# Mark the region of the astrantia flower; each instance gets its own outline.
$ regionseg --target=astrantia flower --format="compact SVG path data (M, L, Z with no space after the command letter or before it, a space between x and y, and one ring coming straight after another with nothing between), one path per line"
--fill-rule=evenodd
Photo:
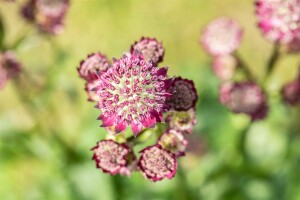
M154 64L152 65L156 65L163 60L164 54L164 49L161 42L158 42L157 39L154 38L142 37L140 41L136 42L131 47L131 53L132 53L136 50L140 51L144 57L145 61L150 62L150 61Z
M100 82L96 89L96 92L100 99L98 103L98 107L103 112L99 118L103 122L102 126L105 127L114 126L116 132L120 132L126 129L127 126L132 126L132 130L135 135L141 132L144 127L149 128L154 127L156 123L162 121L162 113L168 110L166 104L165 106L166 99L169 95L168 90L172 80L166 78L167 68L159 68L155 67L150 63L146 62L141 55L135 53L129 57L125 56L123 58L114 61L113 66L100 76Z
M25 19L36 24L39 29L43 32L53 34L57 34L61 32L63 28L63 24L64 18L69 6L69 0L28 0L28 2L24 5L22 9L22 13Z
M242 29L239 24L235 21L229 18L225 17L221 17L221 18L216 19L209 24L208 25L204 30L201 39L201 43L206 51L208 53L212 55L212 56L225 55L229 54L233 52L239 47L240 43L243 33Z
M103 140L99 142L98 142L96 146L92 149L94 153L93 158L96 162L97 168L99 168L103 170L103 172L108 173L112 175L119 173L121 169L127 165L128 161L127 156L129 155L130 151L128 147L124 144L119 144L111 140Z
M194 108L191 109L187 111L178 111L172 112L167 116L166 121L168 124L170 129L173 129L185 134L190 134L192 131L197 122Z
M258 25L267 39L273 42L289 43L293 39L300 34L300 0L257 0L256 5L256 11L259 22Z
M173 153L177 156L183 156L185 153L186 148L188 144L187 139L186 141L182 134L182 133L174 129L170 129L168 130L162 134L157 143L164 149L165 149Z
M268 111L266 99L264 94L260 87L256 84L252 82L240 82L238 83L225 83L221 86L220 91L220 99L221 103L225 105L229 109L233 112L238 113L244 113L249 115L254 120L264 119Z
M296 80L291 82L283 86L282 93L283 98L284 102L285 102L290 105L296 105L300 103L300 80Z
M186 111L194 107L197 101L198 97L197 92L195 88L193 80L183 79L180 77L176 77L173 81L171 86L169 90L171 94L172 94L170 98L167 99L167 105L172 109L178 111Z
M97 53L93 53L89 55L88 56L85 60L81 61L80 65L78 69L78 74L79 72L80 77L88 81L92 81L99 78L97 77L100 75L108 69L111 65L109 60L106 56L99 52Z
M212 67L215 74L220 80L224 81L229 80L233 77L237 64L237 59L230 55L226 55L224 56L218 56L214 58Z
M150 146L146 148L141 151L141 155L138 162L138 166L141 171L146 178L151 180L155 182L161 180L165 178L172 179L176 173L177 167L177 161L176 156L172 153L163 149L160 145L153 145L155 146Z

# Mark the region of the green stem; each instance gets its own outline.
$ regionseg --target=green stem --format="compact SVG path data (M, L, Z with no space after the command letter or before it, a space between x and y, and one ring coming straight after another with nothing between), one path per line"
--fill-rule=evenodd
M280 48L280 44L279 43L275 43L275 46L274 44L273 49L267 64L266 76L265 79L267 79L272 73L276 64L279 59L280 55L279 48Z
M240 67L240 68L249 80L255 81L256 79L254 75L251 71L249 66L247 64L241 57L238 53L235 53L234 55L237 60L238 67Z
M178 199L187 200L196 200L198 199L191 190L192 189L188 187L188 184L185 172L180 164L178 164L177 175L178 180L177 181L178 188L177 192L178 191L180 195L180 198Z
M246 144L247 134L249 131L252 125L252 122L250 122L241 132L240 138L239 140L238 147L241 153L242 153L243 159L245 161L249 160L248 159L246 148Z

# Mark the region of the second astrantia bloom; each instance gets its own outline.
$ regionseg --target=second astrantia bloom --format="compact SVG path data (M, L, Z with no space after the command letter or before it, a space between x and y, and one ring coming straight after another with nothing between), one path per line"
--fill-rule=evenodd
M205 28L201 37L201 43L204 48L206 52L213 56L225 55L230 54L236 50L239 47L243 33L242 29L239 24L235 21L231 19L226 17L222 17L214 20Z
M113 66L100 76L99 85L94 89L101 99L98 103L98 107L103 112L99 118L103 122L102 127L108 127L113 126L116 132L120 132L126 129L126 127L131 125L132 130L135 135L141 132L144 127L147 128L154 127L156 123L162 121L162 113L167 111L166 99L169 95L168 90L172 80L166 78L167 68L159 68L155 67L150 63L146 62L140 54L135 53L129 57L125 56L123 58L114 61Z
M120 172L120 170L126 166L128 162L127 158L130 152L129 147L124 144L119 144L111 140L103 140L99 142L98 141L97 146L96 146L92 149L94 153L93 158L96 162L97 167L103 170L103 172L108 173L112 175L114 175Z
M236 83L225 83L221 86L220 91L220 99L221 103L225 105L229 109L233 112L238 113L244 113L249 115L253 120L257 120L265 118L268 110L267 105L266 99L264 94L260 87L256 84L252 82L240 82Z
M141 151L141 155L140 158L138 162L138 166L141 171L145 177L155 182L163 179L166 178L170 179L173 178L176 173L177 167L177 161L176 156L172 153L163 149L160 145L153 145L155 146L150 146Z
M267 39L274 42L288 43L300 34L300 0L257 0L256 5L256 11L259 22L258 25Z
M192 80L184 79L180 77L176 77L173 81L171 86L169 90L172 95L167 100L167 105L172 109L178 111L186 111L194 107L198 99L198 97L196 89L193 81Z
M140 41L137 42L131 46L131 53L132 53L136 50L140 51L144 57L145 61L154 63L152 64L155 65L156 65L163 60L164 54L164 49L161 42L158 42L157 39L154 38L142 37Z

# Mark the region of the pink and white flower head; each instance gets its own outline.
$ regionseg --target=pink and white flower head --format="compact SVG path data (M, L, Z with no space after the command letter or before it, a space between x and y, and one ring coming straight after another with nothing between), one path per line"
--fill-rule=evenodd
M267 114L268 109L266 99L264 94L260 87L256 84L252 82L241 82L237 83L225 83L221 85L220 92L220 102L226 106L230 111L237 113L243 113L249 115L253 120L257 120L265 118Z
M239 46L243 35L243 31L239 24L234 20L226 17L222 17L214 20L210 23L207 25L202 34L202 36L200 41L203 47L207 53L213 56L227 55L230 54L236 50Z
M80 64L79 68L77 69L80 76L82 78L88 81L93 81L99 78L97 77L99 76L103 73L109 68L111 67L111 64L108 58L100 52L97 53L93 53L89 55L88 56L85 60L81 61Z
M193 108L189 109L191 110L185 111L179 111L171 112L171 114L167 116L166 121L169 125L169 128L172 129L176 130L184 134L190 134L195 126L197 122L196 118L195 109Z
M300 34L300 0L256 0L256 12L258 19L258 25L265 37L269 40L273 42L288 43Z
M174 78L172 84L169 90L172 95L167 99L167 103L170 108L177 111L186 111L194 107L198 99L198 97L196 89L193 81L192 80L184 79L180 77Z
M138 162L138 166L144 176L154 182L157 181L161 180L165 178L171 179L175 176L177 168L177 161L176 156L172 153L166 150L162 149L161 145L156 145L150 146L146 148L141 151L141 155Z
M156 38L142 37L140 40L140 41L134 43L131 47L131 48L130 52L132 53L136 50L140 51L144 57L145 61L154 63L153 64L153 65L157 65L158 63L162 62L164 55L164 51L165 51L161 42L158 42Z
M22 11L22 13L25 19L36 24L37 26L42 32L52 34L58 34L62 32L64 24L63 23L65 16L69 6L69 0L30 0L23 6Z
M300 79L298 79L284 85L281 92L282 92L282 94L284 102L288 104L293 106L299 104L300 104Z
M178 131L174 129L170 129L168 130L162 134L157 143L158 144L164 149L165 149L173 153L178 157L179 156L183 156L185 155L185 151L188 144L187 140L185 140L185 139L181 132Z
M230 80L233 76L235 72L235 70L237 66L237 61L235 57L230 55L223 55L225 56L220 56L214 57L213 63L212 67L215 74L220 80L225 81Z
M114 175L120 172L120 170L128 164L128 160L127 158L130 153L129 147L127 145L123 144L119 144L115 142L112 140L103 140L98 142L96 146L92 148L93 152L94 152L93 159L95 160L97 168L98 168L102 169L104 173L108 173L112 175Z
M160 68L154 67L151 63L147 62L142 58L144 57L135 51L130 57L125 56L118 60L114 60L113 66L99 77L100 82L95 91L100 98L97 107L103 112L99 118L103 122L102 127L107 127L114 126L116 133L121 132L131 125L134 136L142 131L143 127L147 128L154 127L156 123L162 121L162 113L168 110L166 103L166 99L169 95L168 90L173 80L166 78L167 68Z

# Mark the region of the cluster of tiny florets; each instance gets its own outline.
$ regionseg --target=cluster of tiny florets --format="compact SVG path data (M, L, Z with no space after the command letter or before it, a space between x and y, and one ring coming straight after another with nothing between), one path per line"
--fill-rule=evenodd
M22 14L25 19L30 22L36 24L40 31L51 34L58 34L62 32L64 25L64 19L69 6L69 0L28 0L22 8Z
M181 78L182 77L178 77L173 80L171 87L170 85L170 87L169 91L172 95L168 98L167 103L169 107L173 110L180 111L187 111L195 106L196 102L197 102L198 98L197 92L195 88L194 82L190 80Z
M138 162L138 166L141 171L145 177L155 182L156 181L163 180L161 179L166 178L170 179L173 178L176 172L177 168L177 162L176 158L174 154L168 151L163 149L160 145L155 145L146 148L142 150L140 158Z
M100 52L96 53L93 53L89 55L88 55L86 59L81 61L80 65L77 69L79 76L86 81L85 85L85 89L88 96L88 100L94 102L96 102L100 100L99 95L98 96L95 92L95 88L99 85L100 80L99 78L103 73L107 71L107 69L111 67L111 63L109 59L104 55Z
M146 62L150 62L154 65L156 65L161 62L162 62L164 55L164 49L162 43L157 41L158 40L154 38L142 37L140 40L140 41L134 43L131 47L130 52L132 53L135 51L140 51L143 56Z
M98 168L102 169L104 173L109 173L112 175L119 173L121 169L127 165L127 161L126 158L129 153L129 149L126 145L122 144L119 144L111 140L103 140L99 142L98 141L97 146L96 146L92 149L94 153L93 158L96 162Z
M256 5L256 12L258 19L258 25L267 39L273 42L287 43L292 41L296 37L300 34L300 0L257 0Z
M239 47L243 33L243 31L239 24L235 21L229 18L225 17L221 17L221 18L216 19L207 25L202 34L200 41L203 47L207 53L213 56L227 55L232 53L233 52Z
M146 62L140 54L133 54L129 57L125 56L113 63L113 66L100 76L100 80L98 85L95 90L100 99L98 103L98 107L102 112L102 113L99 119L103 121L102 126L105 127L114 126L116 132L122 132L126 127L131 125L133 133L136 135L141 132L144 127L147 128L154 127L156 123L162 121L162 113L168 110L165 105L166 99L169 96L168 89L171 83L171 79L166 78L167 68L158 68L153 66L150 62Z
M267 114L268 109L265 96L263 92L259 86L253 82L238 82L236 83L224 83L220 88L220 99L221 103L225 105L227 108L236 113L244 113L250 115L253 120L257 120L265 118Z

